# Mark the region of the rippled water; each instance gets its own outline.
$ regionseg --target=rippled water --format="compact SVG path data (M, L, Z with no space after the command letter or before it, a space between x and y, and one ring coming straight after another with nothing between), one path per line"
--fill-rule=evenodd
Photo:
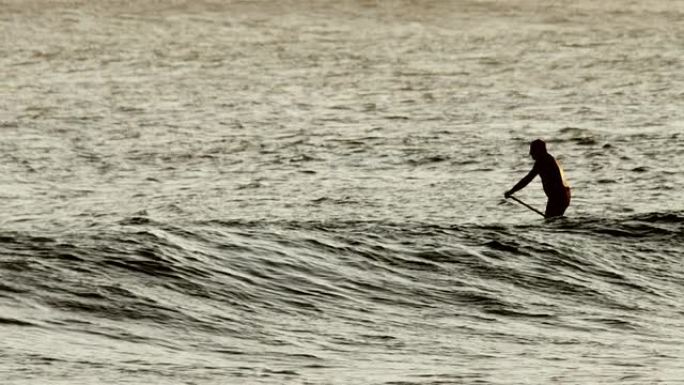
M683 73L684 3L676 1L537 2L533 1L156 1L152 2L0 0L0 97L0 172L3 209L0 219L0 379L3 384L539 384L684 384L684 199L682 195L684 150ZM502 194L529 170L528 143L539 136L563 165L574 192L566 219L544 222L526 208L503 200ZM517 195L540 210L546 202L538 180Z

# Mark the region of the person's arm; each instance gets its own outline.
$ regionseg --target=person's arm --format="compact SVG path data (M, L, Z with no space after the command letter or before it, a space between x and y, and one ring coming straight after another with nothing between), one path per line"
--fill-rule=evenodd
M537 175L538 173L536 162L535 165L532 170L515 185L512 189L508 191L504 194L505 198L507 198L511 195L527 186Z

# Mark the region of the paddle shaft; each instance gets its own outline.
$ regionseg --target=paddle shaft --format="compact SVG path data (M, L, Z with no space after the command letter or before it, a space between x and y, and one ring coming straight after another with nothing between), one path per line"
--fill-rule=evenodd
M527 204L514 196L510 195L509 197L522 205L546 218L545 214L533 207Z

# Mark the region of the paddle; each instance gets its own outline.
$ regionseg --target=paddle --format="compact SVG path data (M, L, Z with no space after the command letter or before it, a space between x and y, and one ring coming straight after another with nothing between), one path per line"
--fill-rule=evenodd
M510 195L509 197L522 205L546 218L545 214L533 207L527 204L514 196Z

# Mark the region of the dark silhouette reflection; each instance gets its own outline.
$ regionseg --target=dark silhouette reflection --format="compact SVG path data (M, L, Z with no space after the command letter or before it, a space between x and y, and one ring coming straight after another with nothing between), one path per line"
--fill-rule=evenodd
M531 171L524 177L511 189L503 195L507 198L527 186L533 180L535 176L540 175L542 182L544 191L548 199L545 214L546 218L562 216L570 203L571 195L570 188L566 180L562 169L553 156L547 152L545 141L538 139L530 143L530 156L536 161Z

